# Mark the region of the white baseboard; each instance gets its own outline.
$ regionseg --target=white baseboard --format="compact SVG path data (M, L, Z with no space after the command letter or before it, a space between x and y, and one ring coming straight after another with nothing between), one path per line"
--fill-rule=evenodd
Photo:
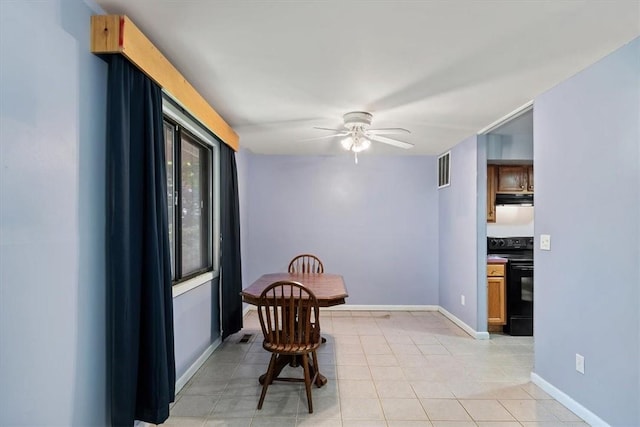
M324 308L321 310L338 311L437 311L441 313L475 339L482 340L490 339L490 336L488 332L478 332L442 307L437 305L355 305L343 304L335 306ZM256 310L256 306L247 306L243 312L245 316L250 310Z
M343 304L331 307L323 308L321 310L338 311L438 311L438 305L355 305Z
M442 307L440 305L438 311L462 329L472 337L479 340L486 340L490 338L489 332L479 332L475 330L467 324L457 317Z
M256 306L251 305L247 305L243 310L243 315L242 313L243 318L246 317L249 312L253 310L254 311L257 309Z
M203 353L187 370L176 382L175 389L176 394L184 387L189 380L206 361L213 352L222 342L221 338L219 338L211 344Z
M611 426L595 414L577 402L571 397L548 382L538 375L532 372L531 375L531 381L563 405L585 421L590 425L596 427L609 427Z
M321 307L322 310L333 311L438 311L439 306L435 305L353 305L344 304L330 307ZM256 307L250 304L243 312L244 317L250 311L255 311Z

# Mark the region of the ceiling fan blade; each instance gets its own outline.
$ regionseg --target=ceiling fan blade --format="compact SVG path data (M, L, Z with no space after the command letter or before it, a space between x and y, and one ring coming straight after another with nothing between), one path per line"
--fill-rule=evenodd
M308 138L297 140L301 142L308 141L317 140L337 137L344 136L348 135L348 132L341 132L341 133L326 135L315 137Z
M325 130L341 133L346 132L345 129L335 129L320 127L313 127L314 129Z
M392 134L405 133L407 134L412 133L408 130L403 128L380 128L378 129L367 129L365 133L369 133L379 135Z
M366 136L372 140L380 142L401 148L408 149L413 148L414 144L409 143L382 136L373 134L369 135Z

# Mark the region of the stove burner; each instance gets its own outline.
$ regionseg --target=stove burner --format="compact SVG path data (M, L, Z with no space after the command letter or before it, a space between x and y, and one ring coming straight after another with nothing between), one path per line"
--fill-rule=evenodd
M534 248L534 241L533 237L507 237L503 238L493 237L487 237L488 245L488 253L492 254L496 252L496 250L505 251L510 251L527 250L532 251Z

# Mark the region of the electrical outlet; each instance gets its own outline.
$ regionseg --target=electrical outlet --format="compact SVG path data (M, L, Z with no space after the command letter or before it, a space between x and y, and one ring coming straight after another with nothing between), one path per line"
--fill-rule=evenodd
M461 305L463 305L464 307L465 303L465 296L463 295L461 295Z
M576 353L576 371L582 374L586 373L585 372L585 361L584 356L580 355L581 354Z
M547 234L543 234L541 235L540 236L540 249L543 250L551 250L551 236Z

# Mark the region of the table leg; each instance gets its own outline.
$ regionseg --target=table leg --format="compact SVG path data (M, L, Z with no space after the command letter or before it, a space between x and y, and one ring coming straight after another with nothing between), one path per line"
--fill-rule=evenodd
M319 388L325 385L328 381L328 380L325 376L320 373L319 373L314 384ZM310 369L310 374L313 378L313 375L315 375L315 367L312 372Z
M315 376L316 368L318 365L316 351L312 352L312 356L310 359L309 367L310 369L310 374L313 378L314 374ZM328 381L326 377L319 372L319 367L318 369L318 373L317 377L315 381L315 385L319 388L325 385Z

